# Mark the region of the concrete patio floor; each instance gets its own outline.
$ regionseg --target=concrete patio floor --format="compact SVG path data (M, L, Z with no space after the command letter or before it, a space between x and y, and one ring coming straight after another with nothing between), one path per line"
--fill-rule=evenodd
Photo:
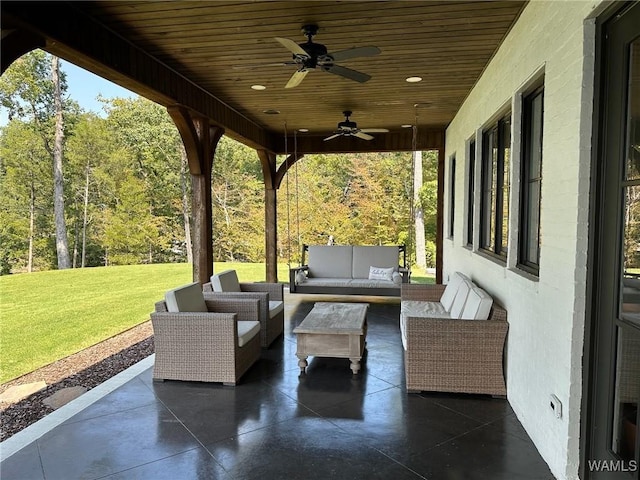
M538 480L554 478L505 399L482 396L426 393L407 394L404 387L403 357L398 324L400 300L375 297L339 297L286 294L285 337L277 339L235 387L191 382L152 382L153 356L87 393L0 445L0 478L5 479L266 479L355 479L364 478ZM353 301L369 303L367 350L360 375L353 377L347 359L311 358L306 376L300 377L293 330L317 301Z

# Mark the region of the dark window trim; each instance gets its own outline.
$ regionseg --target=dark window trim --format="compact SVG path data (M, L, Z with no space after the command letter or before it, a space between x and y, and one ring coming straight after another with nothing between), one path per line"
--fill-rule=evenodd
M533 140L543 142L544 108L544 85L540 85L524 96L522 104L522 143L520 181L521 190L520 195L520 211L519 219L520 225L518 243L518 260L517 267L535 276L539 276L540 236L540 218L542 171L542 157L540 158L539 175L536 180L530 177L530 167ZM534 263L528 257L530 234L529 215L531 206L537 207L538 231L536 236L538 245L538 257ZM532 110L533 101L541 95L542 97L542 112L539 139L533 139L530 134L533 119ZM538 183L538 201L536 206L531 205L528 185L534 181Z
M449 163L450 167L450 179L449 203L450 201L449 210L449 238L452 239L454 238L455 198L456 162L456 158L455 154L450 157Z
M502 263L506 263L507 251L502 249L502 230L504 219L502 208L504 201L504 166L505 138L502 132L506 122L511 129L511 112L507 112L482 133L481 185L480 249L483 253L495 257ZM488 185L493 189L493 180L494 174L496 180L494 192L491 196L493 212L493 217L488 219L486 215ZM488 244L485 237L486 228L493 226L493 237ZM496 165L496 172L493 172L493 152L494 144L497 150ZM491 175L487 174L489 164L491 168ZM489 245L492 239L493 246ZM491 185L486 184L489 180Z
M474 224L475 186L475 175L476 145L475 137L469 142L468 157L468 168L469 174L467 186L468 193L467 206L467 232L466 245L473 248Z

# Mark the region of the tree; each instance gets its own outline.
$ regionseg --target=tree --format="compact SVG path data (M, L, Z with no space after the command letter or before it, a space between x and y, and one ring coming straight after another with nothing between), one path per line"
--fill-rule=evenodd
M97 236L91 231L99 214L99 202L104 199L100 198L99 186L95 175L96 169L108 168L110 155L115 148L114 143L106 127L106 121L93 114L86 114L81 116L72 134L66 144L68 164L70 173L72 215L74 230L73 264L75 268L78 264L82 267L100 265L100 259L95 255L102 249L96 244Z
M20 120L15 119L2 129L0 137L0 273L5 274L22 270L30 272L38 268L51 268L53 257L49 256L48 241L48 232L51 226L49 214L51 207L51 173L48 155L34 129Z
M54 176L54 211L58 268L69 268L70 264L69 260L67 234L64 213L63 147L64 135L63 111L64 107L62 96L66 88L65 76L60 72L58 59L40 50L36 50L25 55L13 63L0 79L0 103L9 110L9 118L19 118L27 120L41 137L44 146L52 161Z
M419 199L419 194L422 187L423 181L422 151L415 151L413 159L413 174L414 210L413 215L415 235L415 240L416 262L417 266L423 269L427 269L426 255L424 219L422 205Z
M189 217L190 182L186 181L187 171L182 151L182 143L176 127L164 108L146 99L139 97L135 99L115 98L104 102L108 116L107 121L111 134L118 145L130 152L132 174L143 181L149 201L149 213L157 219L158 234L162 241L151 249L150 254L155 262L170 261L177 259L185 261L191 248L191 240L185 216Z
M58 269L64 269L70 268L70 263L64 205L64 185L63 162L64 122L63 116L62 97L62 84L60 76L59 59L55 56L51 56L51 62L52 80L54 87L54 93L53 97L54 103L55 127L53 153L54 189L54 209L56 236L56 245L58 260Z

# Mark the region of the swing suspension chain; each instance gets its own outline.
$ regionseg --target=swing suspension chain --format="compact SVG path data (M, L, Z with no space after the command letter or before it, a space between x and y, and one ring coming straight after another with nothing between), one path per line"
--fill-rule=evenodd
M301 248L300 226L299 205L299 195L298 184L299 186L298 177L298 160L297 137L297 131L294 131L294 155L295 177L295 184L296 206L296 217L297 235L298 249L300 252ZM300 257L300 267L302 264L302 260Z
M289 176L288 172L289 162L288 152L287 129L286 121L284 124L284 136L285 156L286 178L286 194L287 216L287 242L288 268L291 269L291 238L290 215L290 204L289 197L290 193L289 186Z

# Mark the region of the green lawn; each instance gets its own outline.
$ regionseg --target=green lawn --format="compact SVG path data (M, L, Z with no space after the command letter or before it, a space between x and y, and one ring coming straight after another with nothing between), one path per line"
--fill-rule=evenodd
M191 264L155 264L147 265L101 267L0 276L0 384L72 354L148 320L155 302L162 299L165 291L193 280ZM216 263L213 270L217 272L235 268L241 281L265 281L265 265L244 263ZM422 272L414 271L411 283L434 283L434 279ZM288 266L281 263L278 267L278 277L281 282L288 282Z
M155 302L162 299L165 291L193 280L191 264L156 264L146 265L101 267L0 276L0 384L79 351L147 320ZM230 268L237 270L240 281L265 281L265 264L215 263L214 270L218 272ZM288 281L288 269L286 263L278 266L279 281Z

